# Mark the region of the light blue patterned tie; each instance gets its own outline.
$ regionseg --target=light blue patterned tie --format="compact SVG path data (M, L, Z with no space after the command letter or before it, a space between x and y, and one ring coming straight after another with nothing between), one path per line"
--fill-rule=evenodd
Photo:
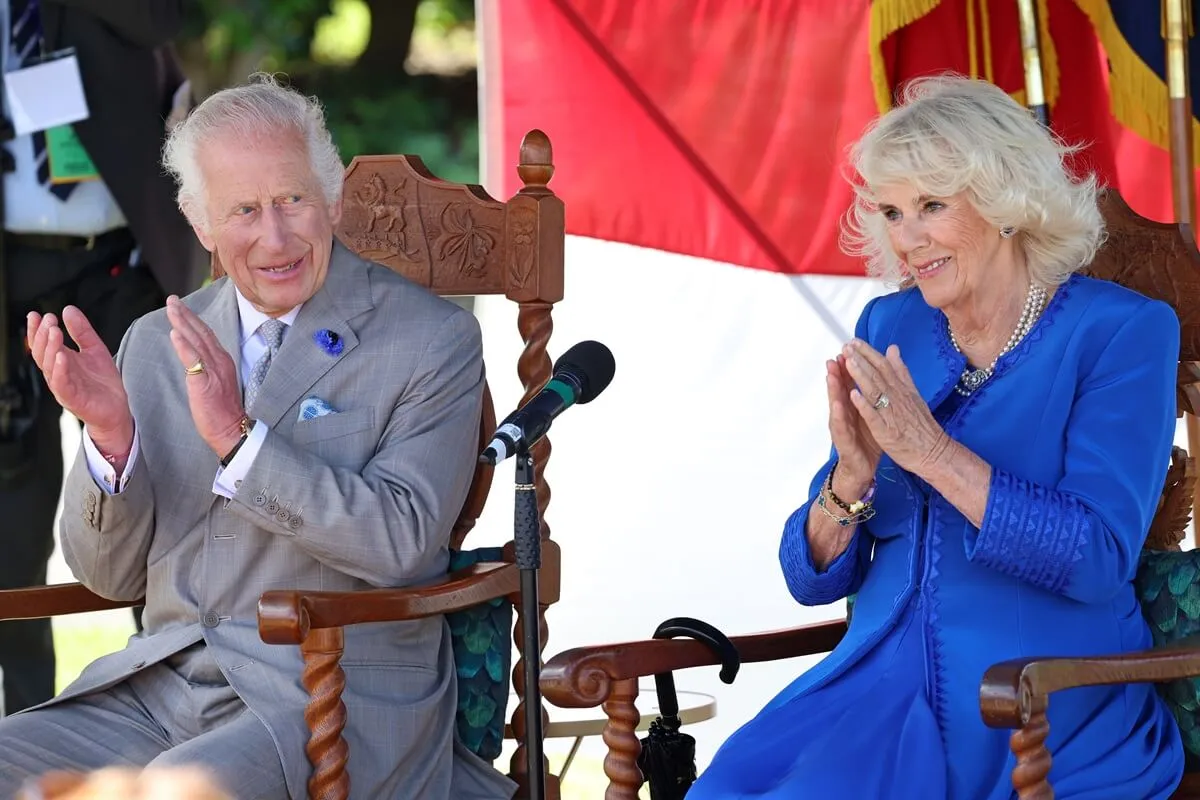
M245 399L244 406L248 411L252 408L271 363L281 344L286 324L276 319L272 318L265 321L259 326L258 330L267 342L268 348L253 366L245 388L244 395Z

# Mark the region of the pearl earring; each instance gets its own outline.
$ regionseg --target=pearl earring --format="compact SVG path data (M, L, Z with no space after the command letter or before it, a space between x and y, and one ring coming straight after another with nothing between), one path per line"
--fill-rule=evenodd
M1008 239L1012 237L1015 233L1015 229L1011 226L1006 226L1000 230L1000 234L1002 238Z

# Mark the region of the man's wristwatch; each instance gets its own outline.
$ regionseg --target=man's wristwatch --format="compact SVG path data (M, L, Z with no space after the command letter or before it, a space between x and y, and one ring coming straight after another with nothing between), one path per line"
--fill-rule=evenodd
M220 459L220 464L222 468L228 467L240 449L246 441L255 423L245 415L239 422L239 428L241 432L241 436L237 442L233 447L225 456Z

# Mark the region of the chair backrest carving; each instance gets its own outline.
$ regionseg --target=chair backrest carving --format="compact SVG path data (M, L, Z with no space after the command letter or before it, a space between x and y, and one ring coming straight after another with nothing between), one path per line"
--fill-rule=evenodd
M1191 225L1160 223L1144 218L1132 210L1115 190L1107 189L1100 202L1106 223L1107 239L1085 274L1115 282L1172 306L1180 320L1181 330L1177 392L1177 415L1194 414L1200 407L1200 255ZM1179 447L1174 449L1162 496L1145 547L1157 550L1179 550L1192 511L1196 476L1195 460Z

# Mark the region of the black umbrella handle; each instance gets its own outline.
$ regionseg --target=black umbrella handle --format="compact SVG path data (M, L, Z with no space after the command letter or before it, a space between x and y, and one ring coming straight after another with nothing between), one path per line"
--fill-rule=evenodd
M740 667L740 654L727 636L710 624L693 618L675 617L660 623L654 634L655 639L690 638L705 643L721 660L720 680L727 684L732 684ZM667 672L654 675L660 714L663 718L678 718L678 700L672 672Z

